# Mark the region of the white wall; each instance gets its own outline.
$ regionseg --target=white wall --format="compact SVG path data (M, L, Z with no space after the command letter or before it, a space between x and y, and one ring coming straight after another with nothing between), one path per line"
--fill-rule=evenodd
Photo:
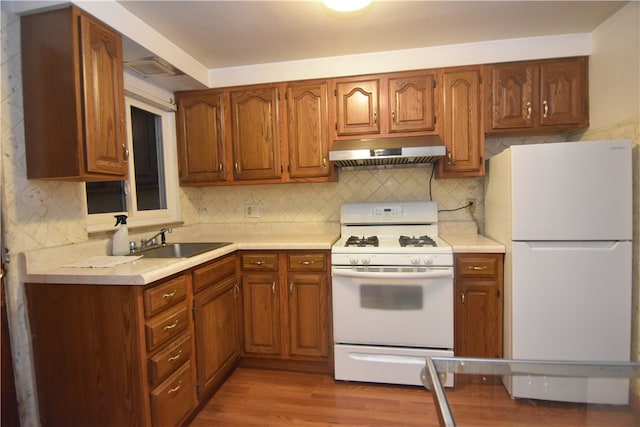
M637 120L640 115L640 2L631 2L592 32L592 52L590 62L590 97L591 127L598 128L632 119Z

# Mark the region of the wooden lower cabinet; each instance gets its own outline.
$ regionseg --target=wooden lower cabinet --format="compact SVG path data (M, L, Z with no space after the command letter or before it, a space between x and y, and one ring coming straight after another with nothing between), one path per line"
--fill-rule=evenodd
M231 254L198 268L193 272L194 300L193 315L196 341L197 385L198 398L201 400L211 394L223 381L235 366L241 352L241 324L242 302L240 289L236 274L236 264L235 255Z
M503 253L460 253L454 255L455 321L454 354L459 357L474 357L501 358L503 354Z
M331 372L332 362L330 324L330 291L328 269L329 255L328 251L282 251L266 252L242 251L239 255L244 301L244 349L241 363L250 366L260 366L321 372Z
M183 273L147 286L47 284L29 283L26 286L41 426L85 426L99 424L103 426L175 426L183 422L196 407L194 358L191 350L192 322L188 314L192 297L188 284L190 277Z

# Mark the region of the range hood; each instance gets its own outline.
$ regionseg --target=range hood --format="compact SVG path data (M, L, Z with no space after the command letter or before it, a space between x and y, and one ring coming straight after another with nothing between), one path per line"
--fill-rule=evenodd
M335 140L329 153L329 158L336 165L342 167L385 166L389 165L398 166L414 165L434 162L446 154L446 148L440 137L435 135L407 137L393 137L374 139L344 140Z

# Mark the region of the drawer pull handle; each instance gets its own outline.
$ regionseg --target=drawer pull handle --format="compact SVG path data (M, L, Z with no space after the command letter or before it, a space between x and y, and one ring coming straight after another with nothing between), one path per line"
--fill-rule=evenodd
M177 291L177 289L174 289L172 292L166 293L162 295L162 298L166 300L170 300L171 299L176 295Z
M531 119L532 113L532 106L531 102L527 102L526 104L527 108L527 114L526 118L527 120Z
M469 266L468 269L477 271L482 270L486 270L487 268L487 266Z
M260 266L266 263L267 262L259 260L257 261L252 262L252 264L259 266Z
M173 323L174 324L164 326L164 331L167 331L173 329L178 325L179 322L180 321L176 319Z
M310 265L314 264L314 261L305 260L303 261L299 261L299 264L307 266Z
M290 282L289 287L289 294L292 295L293 295L293 289L294 285L293 282Z
M276 291L276 284L275 280L272 284L272 293L275 297Z
M179 381L177 385L174 387L168 390L168 394L170 395L176 393L180 389L182 385L182 381Z
M168 358L167 361L171 363L174 363L172 362L176 361L181 358L182 353L182 349L180 349L178 353L174 356Z

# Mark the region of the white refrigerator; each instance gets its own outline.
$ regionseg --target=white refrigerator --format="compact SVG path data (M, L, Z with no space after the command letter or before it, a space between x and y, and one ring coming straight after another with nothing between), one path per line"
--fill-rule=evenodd
M504 340L504 358L573 361L630 361L632 290L632 157L630 140L551 143L513 146L490 159L485 184L485 230L487 236L505 245ZM628 380L614 379L581 380L517 376L504 381L511 396L575 402L626 404L628 399Z

